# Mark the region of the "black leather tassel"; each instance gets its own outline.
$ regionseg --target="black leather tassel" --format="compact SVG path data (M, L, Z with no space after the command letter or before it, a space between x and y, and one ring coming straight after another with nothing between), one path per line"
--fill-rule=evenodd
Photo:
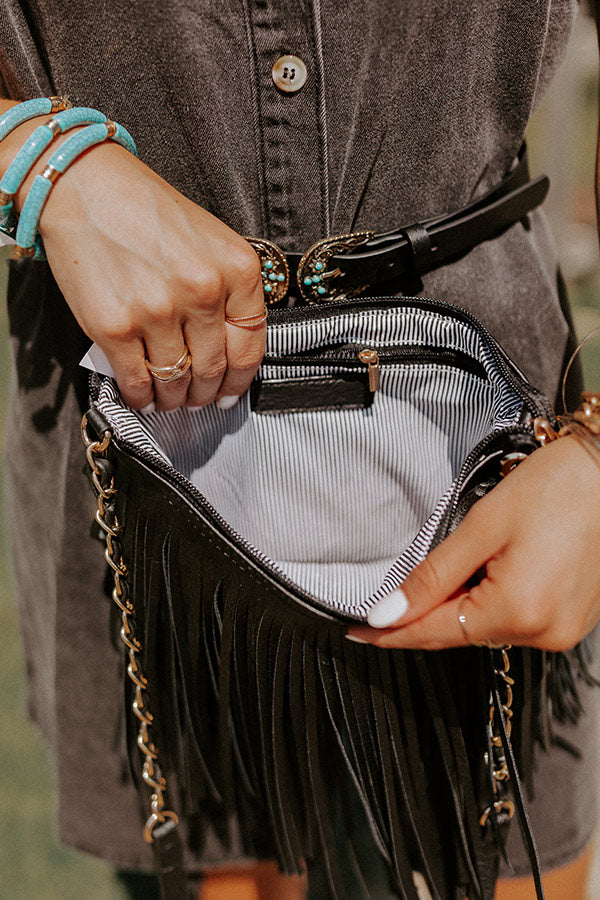
M548 699L551 705L552 714L558 721L573 723L577 721L582 709L575 678L577 668L567 654L552 653L548 655L549 663L547 685Z
M441 851L442 842L432 810L421 760L410 748L418 746L418 741L410 694L406 689L407 684L404 654L395 652L392 656L380 653L378 661L381 668L385 670L385 682L392 684L392 692L382 695L390 734L390 746L394 768L397 796L402 798L402 817L419 861L419 868L428 883L433 900L442 900L446 889L438 889L436 874L444 871L444 863ZM398 692L398 673L402 674L401 683L404 687L403 693ZM403 711L402 722L396 712L400 707Z
M148 507L139 502L118 511L124 522L123 554L132 572L131 589L136 631L142 646L140 662L148 681L148 705L153 715L152 733L170 789L170 804L177 798L182 816L209 822L226 845L228 816L235 811L245 855L276 858L282 870L294 874L305 867L322 873L321 896L346 900L350 878L361 898L379 895L372 885L386 883L389 896L418 900L412 872L422 872L434 900L454 900L458 896L492 900L501 842L479 826L479 817L492 800L485 765L489 689L482 676L482 652L476 649L438 653L386 652L345 640L345 625L306 607L182 503L176 514L183 520L173 527L169 488L160 486L141 466L119 456L121 482L136 480L136 497L148 495ZM530 732L539 737L544 685L542 655L514 653L516 681L533 701L520 703L524 719L518 724L515 749L528 745ZM578 705L572 668L560 657L549 666L548 689L552 703L566 718L577 715ZM140 762L133 729L129 726L133 770L138 772ZM376 876L369 870L375 859L381 870ZM527 754L524 760L527 773L533 764Z

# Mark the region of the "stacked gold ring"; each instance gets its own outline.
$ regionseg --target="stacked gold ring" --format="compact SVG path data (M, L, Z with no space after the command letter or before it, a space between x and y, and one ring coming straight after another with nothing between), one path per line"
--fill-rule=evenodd
M188 370L192 364L192 358L187 346L179 359L173 365L161 366L153 366L146 357L145 364L153 379L162 383L168 383L176 380L182 377Z

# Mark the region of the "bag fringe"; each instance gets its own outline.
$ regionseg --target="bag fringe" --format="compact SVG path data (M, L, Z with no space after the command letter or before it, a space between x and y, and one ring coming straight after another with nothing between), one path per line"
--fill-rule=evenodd
M413 873L421 872L434 900L456 900L456 896L491 900L506 829L490 816L491 828L481 829L478 818L492 800L485 764L489 699L478 648L440 652L386 651L344 640L345 625L327 621L291 602L282 601L268 581L262 596L256 574L220 564L219 552L194 532L194 519L175 531L160 514L161 499L153 488L152 501L128 507L123 556L151 564L131 566L136 626L154 719L153 729L163 771L176 780L181 814L193 822L208 820L226 844L229 815L236 813L244 855L274 859L288 875L319 865L325 873L327 895L338 900L348 897L347 879L369 891L370 877L364 849L364 831L356 823L358 810L389 873L390 891L405 900L419 900ZM522 712L512 734L526 782L532 771L531 737L544 742L546 708L571 722L580 712L575 668L569 658L514 648L511 661ZM128 728L134 770L138 763L134 729ZM340 854L340 834L346 843Z

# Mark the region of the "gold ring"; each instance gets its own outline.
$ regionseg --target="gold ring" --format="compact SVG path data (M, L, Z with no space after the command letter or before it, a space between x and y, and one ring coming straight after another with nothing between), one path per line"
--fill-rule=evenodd
M192 364L192 358L186 345L185 350L179 359L173 365L161 366L155 366L151 364L147 358L145 358L145 364L152 377L157 381L164 383L168 383L176 380L182 377L188 370Z
M477 641L472 638L467 627L466 617L463 611L463 607L468 595L464 595L461 599L459 605L458 620L464 636L468 643L475 647L486 647L489 649L502 649L508 645L505 644L497 644L488 639L481 641Z
M266 321L268 313L266 305L264 305L262 311L251 316L237 317L225 317L226 322L236 327L245 328L249 329L258 327Z

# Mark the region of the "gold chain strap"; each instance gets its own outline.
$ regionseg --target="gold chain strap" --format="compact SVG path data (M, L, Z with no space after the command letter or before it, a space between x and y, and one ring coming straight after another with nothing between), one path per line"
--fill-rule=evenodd
M480 826L485 826L493 809L497 816L503 814L512 820L515 810L513 802L502 797L506 784L510 777L506 760L501 736L495 722L495 711L493 699L490 699L488 730L492 755L492 776L493 801L492 805L487 807L480 818ZM504 697L501 701L501 705L504 716L507 736L511 737L513 711L512 707L514 679L509 675L510 663L508 652L511 646L506 646L493 651L501 654L501 665L495 662L494 671L496 677L501 680L504 691Z
M137 745L144 758L142 773L143 780L152 792L150 800L151 813L143 829L144 839L149 843L153 842L153 829L171 818L177 825L178 815L165 807L165 795L167 784L158 764L158 751L151 739L152 713L144 706L144 693L147 689L147 680L140 668L137 657L141 650L141 645L134 632L134 607L129 597L127 577L128 573L122 556L120 539L121 531L114 509L117 492L111 467L107 463L106 454L112 435L110 430L105 431L100 442L89 436L87 416L83 416L81 428L82 439L86 448L86 456L97 498L97 508L95 519L105 535L106 543L105 558L113 573L114 585L111 596L121 613L120 637L127 649L128 657L127 674L135 686L132 710L139 722Z

